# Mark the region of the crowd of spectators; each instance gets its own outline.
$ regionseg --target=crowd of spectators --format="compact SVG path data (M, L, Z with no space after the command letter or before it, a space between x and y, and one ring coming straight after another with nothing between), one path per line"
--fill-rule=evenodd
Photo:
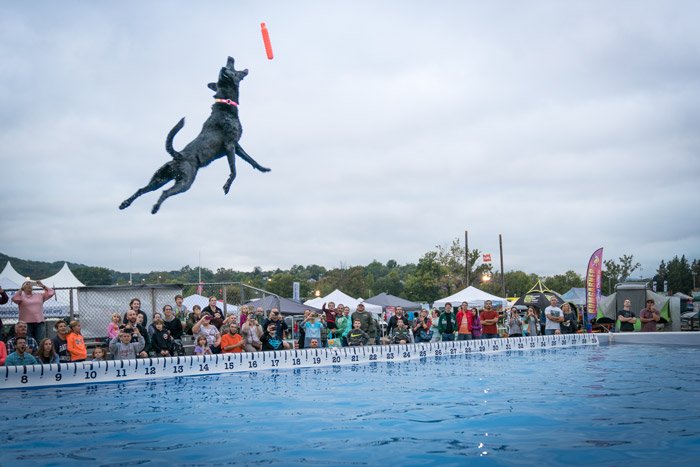
M488 300L480 310L463 301L455 313L451 304L446 304L444 311L423 309L409 314L401 306L380 318L369 313L361 302L355 309L331 302L323 305L321 313L306 310L302 319L292 319L290 325L277 308L272 308L267 316L261 307L241 306L237 314L227 314L217 306L217 298L212 296L204 310L196 304L190 312L183 304L182 295L175 296L175 307L168 304L149 318L137 298L131 299L127 312L113 314L105 330L106 346L95 345L90 354L78 320L55 322L55 338L46 338L36 320L43 319L40 308L46 298L52 296L53 290L37 283L45 291L41 294L34 293L28 281L12 299L20 306L20 318L6 342L0 340L0 365L23 365L40 363L79 362L88 360L123 359L185 355L187 349L183 342L184 336L191 336L193 354L202 355L307 348L399 344L512 337L577 333L579 329L579 317L568 303L558 306L556 297L541 313L531 306L523 315L514 307L499 313ZM652 300L647 300L647 307L639 313L643 331L653 331L660 318ZM632 330L637 319L628 300L618 315L623 332ZM21 318L35 320L28 322Z

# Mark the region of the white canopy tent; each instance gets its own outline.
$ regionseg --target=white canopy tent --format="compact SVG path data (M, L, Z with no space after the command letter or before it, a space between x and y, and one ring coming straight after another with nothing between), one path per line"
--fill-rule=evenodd
M357 305L361 303L365 306L365 310L374 315L382 315L382 307L380 306L364 302L363 300L354 298L337 289L334 290L334 291L324 297L320 297L306 301L304 304L316 308L321 309L324 303L333 302L337 305L342 304L349 307L351 311L355 311Z
M4 278L20 286L26 281L26 277L23 276L16 271L11 264L10 261L7 261L6 265L2 272L0 272L0 278Z
M433 307L441 308L444 307L447 302L451 303L453 307L457 307L461 305L461 303L466 301L470 307L475 307L479 308L483 307L486 300L491 300L494 307L507 306L508 304L507 299L493 295L471 286L470 286L452 295L436 301L434 302Z

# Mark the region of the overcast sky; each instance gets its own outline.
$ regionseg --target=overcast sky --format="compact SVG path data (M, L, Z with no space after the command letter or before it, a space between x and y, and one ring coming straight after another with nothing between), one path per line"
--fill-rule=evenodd
M642 263L645 276L674 254L700 259L700 212L698 208L700 96L700 3L693 1L488 1L400 1L24 2L1 0L0 25L0 159L2 163L0 251L11 256L42 261L66 260L124 271L168 270L201 263L204 267L244 270L318 264L331 268L394 259L401 263L416 262L425 252L470 232L469 245L498 257L498 233L504 237L505 268L550 275L572 269L583 275L590 254L602 245L605 259L631 254ZM241 144L252 157L273 171L264 175L238 159L238 176L227 196L221 191L229 170L224 158L201 170L190 191L166 200L157 216L149 213L161 190L143 196L124 212L116 208L171 158L164 150L165 135L182 116L187 122L173 144L180 149L196 136L209 113L213 94L205 85L215 80L228 55L235 56L237 68L250 69L240 91ZM262 21L268 25L276 58L267 61L260 32Z

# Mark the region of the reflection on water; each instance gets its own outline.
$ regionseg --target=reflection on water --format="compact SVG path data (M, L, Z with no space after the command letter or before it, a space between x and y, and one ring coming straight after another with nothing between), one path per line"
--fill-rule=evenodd
M451 356L397 363L213 375L198 377L1 392L0 418L3 422L3 461L9 464L122 464L141 463L180 465L230 463L250 464L425 465L463 464L478 456L494 463L611 464L689 463L700 454L700 408L700 363L693 348L675 348L632 346L592 347L485 355Z

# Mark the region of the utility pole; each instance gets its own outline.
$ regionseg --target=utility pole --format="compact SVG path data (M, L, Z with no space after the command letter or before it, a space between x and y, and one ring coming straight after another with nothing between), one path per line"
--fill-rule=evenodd
M499 234L499 238L500 260L501 276L501 280L502 298L506 298L505 284L504 275L504 268L503 251L502 238L502 234Z
M469 268L469 258L468 237L468 230L465 230L465 269L466 287L470 287Z

